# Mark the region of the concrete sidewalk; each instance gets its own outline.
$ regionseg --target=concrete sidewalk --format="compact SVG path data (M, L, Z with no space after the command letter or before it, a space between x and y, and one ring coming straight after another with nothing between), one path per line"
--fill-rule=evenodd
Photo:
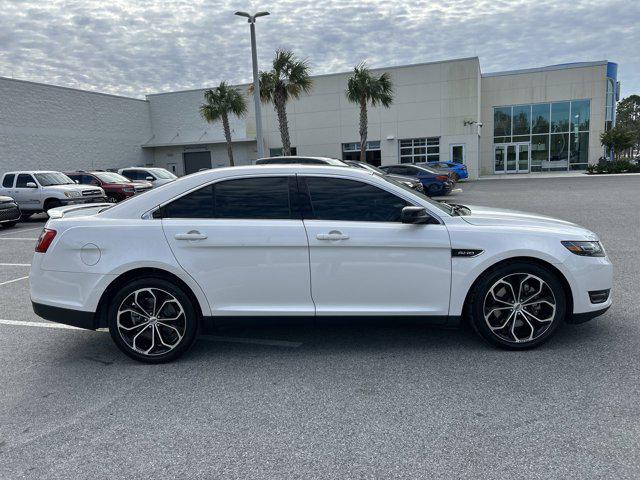
M574 178L578 177L587 178L597 178L615 176L627 176L640 175L640 173L603 174L587 174L582 171L577 172L537 172L517 174L496 174L479 176L477 180L491 180L508 179L512 180L517 179L534 179L557 178Z

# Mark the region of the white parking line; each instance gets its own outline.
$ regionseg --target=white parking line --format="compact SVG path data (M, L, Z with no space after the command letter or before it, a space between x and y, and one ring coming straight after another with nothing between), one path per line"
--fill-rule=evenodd
M3 282L0 283L0 287L1 286L12 283L17 282L21 280L27 279L30 277L28 276L24 276L22 277L10 280Z
M1 237L0 240L4 240L31 241L31 242L39 240L36 238L32 238L14 237Z
M26 264L20 263L0 263L0 266L14 266L25 267L29 267L32 265L30 264L24 263Z
M29 228L19 229L12 231L0 234L0 237L3 237L9 235L26 231L39 230L40 230L45 227L41 226L43 227L35 227Z
M295 342L276 340L262 339L239 337L231 337L208 335L201 335L199 338L206 340L218 342L238 343L264 345L291 348L297 348L301 346L303 342ZM0 324L31 327L60 329L83 330L79 328L63 324L47 322L18 321L14 320L0 319ZM98 329L97 331L104 333L109 331L106 329Z
M82 329L75 327L63 324L53 323L35 322L25 321L18 321L12 320L0 319L0 324L35 327L50 328L59 329L63 329L82 330Z

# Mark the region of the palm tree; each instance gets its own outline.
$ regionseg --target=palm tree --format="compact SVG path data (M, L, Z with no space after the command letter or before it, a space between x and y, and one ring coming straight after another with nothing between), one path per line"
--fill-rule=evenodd
M274 57L271 71L267 72L261 71L259 77L260 96L263 103L273 103L278 119L284 156L291 155L291 150L286 107L287 101L292 98L297 99L303 93L310 93L312 82L309 72L309 66L307 61L298 59L291 50L277 50ZM249 88L249 93L253 93L253 84Z
M368 120L367 115L367 106L369 102L374 107L380 104L387 108L393 103L393 87L390 75L387 73L377 76L373 75L364 61L354 68L354 73L348 80L348 85L345 93L349 101L360 105L360 162L366 162L367 127Z
M223 126L230 166L234 166L231 133L229 123L229 113L241 118L245 114L247 109L244 96L236 89L228 86L226 82L222 81L219 85L213 89L209 89L204 92L204 96L206 103L200 106L200 113L203 119L209 123L212 123L221 120Z

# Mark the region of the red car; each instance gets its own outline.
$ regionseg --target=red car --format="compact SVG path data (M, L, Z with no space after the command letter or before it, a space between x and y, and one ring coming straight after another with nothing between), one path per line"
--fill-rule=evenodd
M104 190L107 197L107 201L115 203L135 195L151 189L153 185L149 182L139 183L134 183L125 177L115 172L101 171L85 172L87 171L65 172L64 173L77 183L81 184L99 186Z

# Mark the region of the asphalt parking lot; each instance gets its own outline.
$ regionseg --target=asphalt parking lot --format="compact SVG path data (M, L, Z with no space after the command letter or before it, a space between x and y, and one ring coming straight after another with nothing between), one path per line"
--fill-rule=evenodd
M198 341L190 352L175 363L151 367L131 361L116 349L107 333L58 328L32 314L26 278L35 240L43 224L40 218L0 232L0 479L138 478L582 478L640 478L640 256L636 245L640 226L640 176L611 177L496 180L466 183L454 198L458 202L534 211L574 221L599 233L615 266L614 305L605 315L584 325L565 325L549 343L531 352L505 352L488 347L467 329L448 330L416 325L316 324L289 326L226 328Z

